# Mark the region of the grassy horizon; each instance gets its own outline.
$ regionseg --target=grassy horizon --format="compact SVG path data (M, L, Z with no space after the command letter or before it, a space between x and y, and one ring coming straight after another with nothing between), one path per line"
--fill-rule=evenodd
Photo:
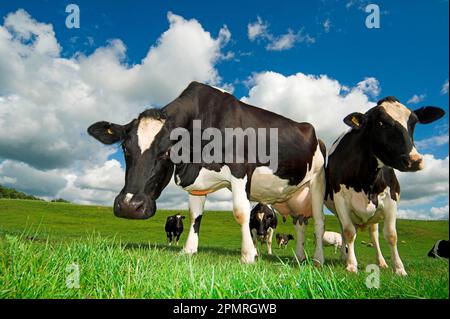
M164 229L165 218L170 214L180 212L188 216L188 212L181 211L158 211L154 218L147 221L131 221L114 218L110 207L88 206L60 203L37 202L22 200L0 200L0 298L345 298L449 298L449 269L447 260L430 259L425 255L437 239L448 239L448 221L398 221L399 250L409 276L405 278L395 276L391 269L381 270L380 289L368 289L364 283L368 275L365 271L366 266L375 262L374 250L361 243L370 241L367 232L360 232L357 239L356 250L359 266L359 274L348 274L333 248L325 247L326 264L319 270L308 261L300 265L294 255L295 242L290 242L287 249L274 248L274 256L267 256L265 247L259 247L260 257L255 265L240 265L240 229L230 212L206 212L201 226L199 253L191 257L179 253L187 236L187 230L182 234L179 247L170 247L166 245ZM68 289L66 285L67 269L72 263L76 263L80 271L80 289ZM306 252L311 256L314 250L313 229L311 224L307 229ZM296 234L290 219L284 224L280 220L277 232ZM339 230L335 216L326 216L326 230ZM382 250L390 266L390 256L388 246L381 237Z

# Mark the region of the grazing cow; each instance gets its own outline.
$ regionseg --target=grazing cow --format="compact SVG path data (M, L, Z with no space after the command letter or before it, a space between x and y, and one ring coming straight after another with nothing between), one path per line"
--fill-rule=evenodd
M335 250L335 254L336 253L338 248L340 249L342 246L342 238L341 234L334 232L329 231L325 231L324 234L323 240L323 244L329 246L334 246Z
M277 245L278 243L278 248L286 248L289 241L294 239L293 235L289 234L277 233L276 235Z
M416 150L413 137L414 129L417 123L425 124L433 122L442 117L445 113L442 109L430 106L411 111L403 105L394 97L388 97L379 101L377 105L364 114L358 113L352 113L343 120L351 129L337 140L330 151L326 171L327 181L326 204L331 211L336 214L340 222L344 241L348 246L348 255L341 249L343 257L346 261L348 271L357 273L357 262L354 249L357 227L363 228L368 225L372 241L376 251L379 266L386 269L387 265L381 253L378 238L378 223L384 219L384 237L389 244L395 273L401 275L407 275L398 253L397 246L396 218L397 206L400 196L400 188L394 169L406 172L414 172L424 168L424 157Z
M450 248L449 241L447 240L439 240L428 253L428 257L436 258L437 257L445 258L449 259Z
M173 244L171 243L174 238L176 240L176 244L178 247L179 239L184 229L183 225L183 221L186 217L179 214L171 216L167 217L166 223L165 226L165 230L167 237L169 245Z
M268 254L271 255L272 253L272 243L273 233L277 226L278 222L276 212L268 205L264 205L259 203L251 210L250 221L250 228L253 239L254 244L256 248L257 241L267 244Z
M233 214L241 229L242 242L240 259L244 263L253 263L257 254L249 228L251 201L271 204L283 215L314 217L316 244L314 262L323 264L322 242L324 222L323 203L325 192L325 176L324 171L325 147L317 137L313 126L308 123L298 123L275 113L243 103L231 95L204 84L193 82L172 102L161 109L149 109L127 124L120 125L102 121L88 127L88 133L102 143L109 145L120 142L124 153L126 165L125 185L114 201L114 213L117 217L132 219L148 219L156 213L156 201L169 182L175 169L174 179L176 184L188 192L191 224L184 251L189 254L196 253L198 248L199 231L206 195L227 187L232 192ZM172 160L180 149L178 144L185 135L191 139L186 148L194 152L181 161ZM218 139L231 130L232 141L226 139L218 149L214 148L214 156L209 156L207 161L203 155L212 153L209 141L218 135ZM298 243L296 251L299 259L304 259L303 241L305 224L297 221ZM250 152L247 142L251 139L258 148L257 152ZM267 153L277 158L277 165L271 165L267 159ZM271 131L277 133L274 139L263 133ZM207 136L210 140L199 139L197 134ZM200 120L202 132L198 133L197 127ZM276 148L269 147L275 138ZM257 136L251 136L257 130Z

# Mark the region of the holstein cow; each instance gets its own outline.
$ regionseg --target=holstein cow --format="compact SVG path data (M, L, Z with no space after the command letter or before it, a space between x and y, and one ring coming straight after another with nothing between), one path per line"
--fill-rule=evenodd
M199 231L206 195L223 188L231 189L234 217L241 227L242 240L241 259L243 263L253 263L258 253L252 241L249 225L251 208L250 200L272 205L283 215L314 217L315 223L316 247L314 258L317 263L323 263L322 241L324 220L323 211L323 202L325 191L324 159L325 148L317 137L313 126L308 123L298 123L279 115L244 103L227 93L203 84L192 82L179 97L161 109L149 109L127 124L121 125L99 121L88 128L89 134L104 144L121 143L125 157L126 167L125 186L116 198L114 204L114 212L117 217L132 219L147 219L156 213L156 201L169 182L175 168L175 182L189 193L189 203L191 222L189 233L184 251L190 254L197 253ZM277 147L269 151L276 156L278 165L272 166L266 159L268 144L272 144L272 138L258 136L257 145L266 145L254 153L249 152L250 133L243 144L238 133L231 141L225 140L215 155L223 160L204 159L210 140L201 140L199 145L197 134L210 137L238 131L244 132L255 131L262 132L276 130ZM175 163L172 159L177 152L171 149L184 139L180 137L180 129L193 139L188 147L192 152L188 159ZM303 241L304 224L297 223L298 238L297 255L304 260ZM203 134L196 131L199 121L202 125ZM173 135L178 136L178 140L174 140Z
M272 245L273 233L277 226L278 222L277 216L275 211L268 205L258 203L251 211L250 220L250 228L253 239L254 244L256 248L257 241L259 241L263 244L267 244L268 254L271 255L272 253Z
M279 248L286 248L289 241L294 239L293 235L290 234L278 233L277 232L276 237L277 243Z
M176 240L176 244L178 247L179 239L184 229L183 225L183 221L186 217L179 214L176 215L167 217L166 223L165 226L165 230L167 237L169 245L171 245L174 238Z
M323 244L327 246L334 246L336 254L337 250L342 248L342 238L341 234L334 232L329 231L325 231L324 233Z
M326 170L327 178L326 204L329 209L336 214L340 222L343 233L344 242L348 244L348 256L342 248L341 253L346 260L348 272L357 272L357 261L355 256L354 245L356 237L356 226L363 228L368 225L372 241L376 250L377 258L380 267L386 268L387 266L380 249L378 238L378 223L384 219L384 236L390 246L392 259L395 272L400 275L407 275L398 253L397 246L396 218L397 204L400 198L400 188L394 169L404 172L413 172L423 169L424 165L423 157L416 150L413 137L414 129L417 123L425 124L433 122L442 117L445 113L442 109L430 106L411 111L403 105L394 97L388 97L379 101L377 105L364 114L354 113L347 116L343 121L352 128L336 142L330 151Z
M436 258L437 257L445 258L449 259L450 249L450 245L448 240L439 240L428 253L428 257Z

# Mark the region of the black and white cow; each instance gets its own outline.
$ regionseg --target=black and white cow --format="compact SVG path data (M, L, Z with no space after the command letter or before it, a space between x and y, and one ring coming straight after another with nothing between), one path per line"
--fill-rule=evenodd
M269 205L259 203L251 210L250 221L250 228L254 243L256 248L257 241L259 241L263 244L265 243L267 246L269 256L272 254L272 247L273 233L276 228L278 224L278 221L276 213Z
M449 259L450 249L450 245L448 240L438 240L429 252L428 257L436 258L438 257L445 258Z
M294 239L293 235L289 234L279 233L276 234L276 239L278 246L278 248L286 248L289 241Z
M252 240L249 226L251 207L250 201L272 204L282 215L314 217L316 248L314 256L316 263L323 264L322 238L324 230L323 202L325 191L324 158L325 148L318 138L312 125L308 123L298 123L277 114L244 103L227 93L206 85L192 82L179 97L161 109L150 109L140 114L138 118L125 125L120 125L107 122L98 122L88 128L89 134L101 142L108 145L121 142L126 162L125 186L116 198L114 204L114 212L117 217L132 219L148 219L156 213L156 201L169 182L175 168L175 182L189 193L189 203L191 224L184 252L191 254L196 253L198 248L198 234L206 195L226 187L231 190L234 217L241 227L242 240L241 259L243 263L254 263L257 252ZM183 128L193 135L194 120L200 120L203 125L202 129L213 128L223 132L228 129L278 130L277 168L274 172L258 152L255 163L249 162L247 144L242 148L246 159L239 161L206 163L205 160L176 163L172 161L171 147L176 144L170 137L172 131L177 128ZM299 234L298 238L297 253L299 259L304 259L303 242L304 224L295 225ZM201 150L207 145L208 141L202 141Z
M386 268L387 266L380 249L378 238L378 223L384 219L384 237L390 246L392 259L395 272L400 275L407 275L398 253L397 246L396 218L397 204L400 198L400 186L395 174L394 169L404 172L413 172L423 169L424 165L423 156L419 154L415 147L413 137L414 129L417 123L425 124L433 122L442 117L445 113L442 109L429 106L412 111L403 105L394 97L388 97L379 101L377 105L364 114L354 113L347 116L343 121L352 128L337 140L331 149L329 155L326 169L327 181L326 204L329 209L336 214L340 222L344 241L348 246L348 253L347 257L344 248L341 252L346 261L348 271L357 273L357 261L355 256L354 245L356 237L356 228L368 226L373 244L376 250L377 258L380 267Z
M165 226L165 230L169 245L171 245L174 238L176 242L176 244L178 247L179 239L184 229L183 222L184 218L186 217L179 214L171 216L167 217L167 218Z

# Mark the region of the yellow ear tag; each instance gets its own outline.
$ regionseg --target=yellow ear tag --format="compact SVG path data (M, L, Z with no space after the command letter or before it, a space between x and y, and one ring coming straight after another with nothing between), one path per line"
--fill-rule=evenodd
M113 135L113 132L111 128L108 128L107 132L109 135Z
M357 126L360 126L360 124L357 118L356 117L352 117L351 121Z

